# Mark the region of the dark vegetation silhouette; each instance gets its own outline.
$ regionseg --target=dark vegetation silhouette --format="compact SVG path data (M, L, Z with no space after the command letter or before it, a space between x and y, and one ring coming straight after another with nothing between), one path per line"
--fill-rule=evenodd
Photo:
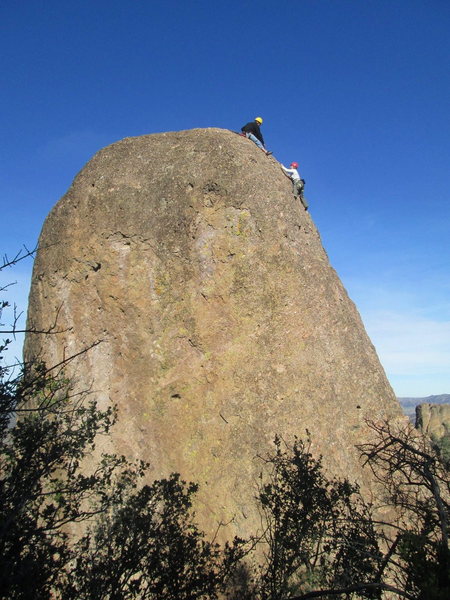
M432 435L432 444L434 448L437 452L448 469L450 466L450 432L446 431L443 436L439 437L435 435Z
M96 461L86 461L94 452L96 437L108 435L117 417L116 409L99 410L89 391L77 393L63 373L70 359L50 368L40 363L20 365L6 366L0 358L0 572L0 597L5 599L84 598L155 598L165 599L216 598L225 587L233 566L244 556L245 543L237 539L224 547L206 540L193 519L192 502L197 486L183 482L177 474L147 486L141 481L149 465L139 461L133 463L115 454L104 454ZM14 335L18 318L14 310L12 325L3 327L0 333ZM11 266L26 254L17 256L11 261L5 259L1 269ZM10 305L2 301L0 322ZM1 355L11 341L7 338L1 343Z
M108 436L118 415L114 407L100 411L88 390L79 394L63 374L67 361L50 369L40 363L8 367L0 356L0 599L23 599L106 600L153 599L305 600L309 598L382 598L384 593L413 600L447 600L450 596L448 547L450 478L445 464L426 439L410 427L399 431L385 423L371 424L375 441L360 447L361 457L380 484L379 506L366 503L355 484L325 476L321 461L311 455L308 434L289 445L276 436L272 454L260 457L262 476L254 497L261 516L261 529L249 540L234 539L223 547L207 539L196 524L192 504L198 485L184 482L177 473L148 485L143 478L149 465L113 454L103 454L96 462L91 459L98 436ZM4 300L0 305L0 322L11 308L12 325L2 326L1 335L16 333L17 312ZM25 252L0 266L2 270L32 253ZM387 523L380 518L380 507L396 516ZM0 345L1 355L10 342L7 337Z

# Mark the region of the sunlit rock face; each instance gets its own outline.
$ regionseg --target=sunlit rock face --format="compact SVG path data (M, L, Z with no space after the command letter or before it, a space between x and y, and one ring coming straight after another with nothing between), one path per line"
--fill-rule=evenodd
M45 330L57 320L58 334L27 336L26 358L40 355L51 365L101 342L69 363L66 369L78 388L91 390L102 408L114 402L120 410L110 446L116 451L151 462L150 475L156 479L176 470L186 479L200 484L196 510L200 525L211 535L219 522L228 523L222 535L246 535L260 524L253 500L266 455L276 433L289 441L310 431L313 453L322 455L328 472L358 481L370 489L369 474L362 471L355 446L367 438L366 420L402 418L400 409L359 316L328 259L310 215L292 195L291 185L273 156L269 158L250 141L227 130L199 129L125 139L100 151L77 176L69 190L50 212L42 231L30 297L29 325Z
M436 439L439 439L450 433L450 404L438 404L424 403L416 406L416 426L425 434Z

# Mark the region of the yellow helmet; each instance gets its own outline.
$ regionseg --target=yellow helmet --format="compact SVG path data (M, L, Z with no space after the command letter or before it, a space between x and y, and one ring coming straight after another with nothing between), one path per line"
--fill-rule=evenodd
M264 123L263 122L263 119L260 117L256 117L254 120L260 124Z

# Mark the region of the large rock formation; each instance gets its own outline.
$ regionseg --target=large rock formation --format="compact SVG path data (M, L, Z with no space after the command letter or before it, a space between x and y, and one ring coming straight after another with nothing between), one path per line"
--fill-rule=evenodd
M450 404L437 404L426 403L416 406L416 427L422 431L425 434L435 439L439 439L450 433Z
M245 535L259 522L253 504L256 482L264 464L258 456L267 454L276 433L288 440L311 432L314 452L323 454L327 470L371 486L359 463L355 445L367 438L365 419L401 419L400 409L356 309L330 265L311 217L292 196L290 183L274 158L267 158L253 143L231 132L218 129L204 129L127 138L100 151L77 176L67 194L54 207L44 224L34 270L29 309L29 326L46 329L58 318L59 335L27 336L26 357L42 355L48 363L56 363L101 339L100 343L67 367L79 386L94 390L102 406L117 402L121 415L113 436L114 450L150 461L154 478L176 471L201 485L196 511L201 525L211 533L219 522L231 522L229 532Z
M446 404L450 403L450 394L442 394L438 395L432 395L425 397L398 397L397 399L405 414L408 416L412 423L416 423L416 407L420 404Z

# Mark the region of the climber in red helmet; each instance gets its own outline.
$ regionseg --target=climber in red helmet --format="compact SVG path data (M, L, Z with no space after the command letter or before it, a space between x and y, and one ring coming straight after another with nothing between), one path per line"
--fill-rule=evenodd
M249 139L252 141L268 156L272 154L272 152L266 150L264 140L260 130L260 126L261 126L264 120L260 117L256 117L253 121L248 123L241 128L241 130L245 135Z
M306 211L308 209L308 204L303 194L305 180L301 178L298 172L298 166L299 166L297 162L292 162L289 169L281 165L283 171L291 180L293 184L293 192L295 198L299 198Z

